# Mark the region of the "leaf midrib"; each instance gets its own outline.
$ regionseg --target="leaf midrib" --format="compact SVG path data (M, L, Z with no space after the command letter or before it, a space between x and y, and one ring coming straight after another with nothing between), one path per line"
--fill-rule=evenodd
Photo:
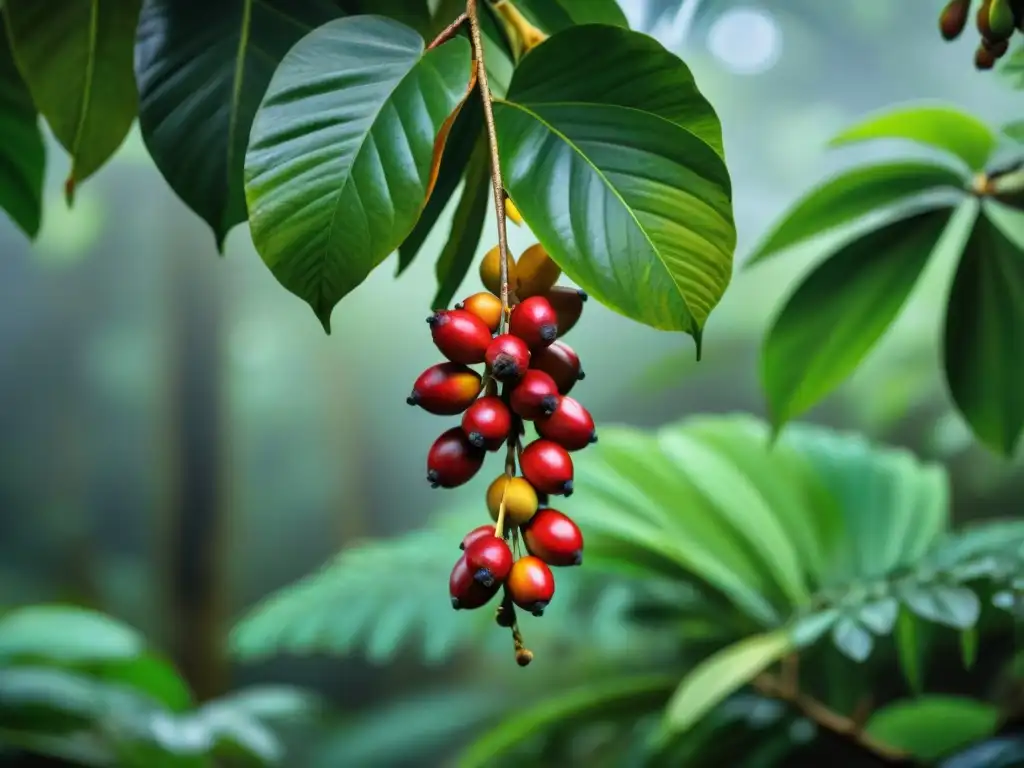
M221 230L227 230L231 195L234 188L232 181L232 170L235 153L235 137L238 126L238 114L244 80L245 60L249 43L253 0L243 0L243 4L238 46L236 52L229 120L226 156L225 179L227 190L224 204L220 214ZM219 238L224 238L227 232L217 232Z
M99 0L91 0L87 44L88 53L84 77L81 108L73 142L72 156L74 164L72 171L72 178L76 178L75 167L78 163L82 139L90 112L90 106L95 73L96 53L98 34Z
M681 289L662 255L651 239L649 233L641 224L634 211L626 202L621 194L606 176L575 143L527 106L506 100L494 100L502 104L519 110L531 117L560 139L582 159L594 172L616 198L627 212L647 242L677 292L689 319L691 328L696 325L696 319ZM659 116L655 116L667 123L676 125ZM645 114L639 110L633 110ZM542 105L547 106L547 102ZM680 126L675 126L683 130Z

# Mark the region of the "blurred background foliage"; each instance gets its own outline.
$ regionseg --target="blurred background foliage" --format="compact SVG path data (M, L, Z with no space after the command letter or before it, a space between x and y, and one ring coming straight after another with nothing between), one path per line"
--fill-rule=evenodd
M282 292L240 228L228 236L225 259L217 259L208 230L169 192L134 132L112 163L79 191L72 211L62 204L66 158L50 143L44 228L34 247L6 220L0 221L0 342L5 350L0 477L0 606L55 600L104 611L138 630L175 663L200 699L215 704L230 691L283 680L329 699L336 714L295 740L290 766L441 765L514 703L520 736L532 733L529 713L560 705L549 696L585 680L613 683L611 672L637 672L629 695L645 697L653 714L708 646L633 635L622 614L635 592L627 576L609 581L583 569L559 580L559 598L544 618L525 627L538 658L526 672L513 667L507 635L485 625L467 641L471 618L447 608L444 581L462 531L482 513L486 473L458 491L431 492L423 479L423 461L439 424L404 405L412 379L436 358L421 323L435 290L432 259L422 257L396 281L388 268L379 270L337 310L334 335L325 337L300 301ZM630 22L683 55L722 119L740 237L738 262L797 196L844 163L881 158L888 148L870 145L824 154L826 140L865 113L906 101L937 100L962 108L996 127L1020 118L1020 96L993 75L974 72L970 40L945 45L936 34L937 3L716 0L622 0ZM693 414L765 411L757 380L757 352L769 320L789 290L836 237L804 246L735 280L707 327L703 362L696 364L690 340L636 326L591 302L571 341L589 373L579 394L600 424L653 428ZM952 525L1016 515L1024 489L1022 463L1001 461L977 446L949 403L937 370L940 330L935 321L951 270L936 258L899 321L855 376L808 417L809 422L861 433L944 465L950 476ZM228 664L223 641L235 621L262 597L300 578L340 550L353 574L366 567L367 601L319 605L316 616L336 615L357 627L357 611L377 613L372 634L311 656L285 655ZM740 696L698 728L760 765L777 765L781 748L770 739L746 739L759 728L809 747L806 765L820 765L822 745L800 713L756 696ZM1020 704L1020 681L1011 664L1012 631L998 628L971 674L963 670L956 631L930 664L929 690ZM604 703L578 715L589 726L567 743L541 739L528 765L564 765L616 743L618 765L635 765L652 723L622 720L614 689L584 699ZM416 603L421 611L447 612L419 648L407 642L401 624ZM949 768L1017 764L1010 737L954 765ZM878 695L888 702L903 693L885 667L894 645L879 642ZM422 530L390 546L387 567L357 547L367 537L389 539ZM821 662L836 681L863 673L834 654ZM935 723L960 722L970 716L939 698ZM446 234L442 226L432 233L423 254L438 253ZM527 230L510 232L515 253L533 243ZM667 602L688 605L676 590Z

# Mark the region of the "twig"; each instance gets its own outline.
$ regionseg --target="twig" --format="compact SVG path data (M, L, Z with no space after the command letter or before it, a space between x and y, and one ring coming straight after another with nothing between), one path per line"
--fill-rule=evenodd
M909 768L919 765L908 753L879 741L863 731L857 722L834 711L813 697L793 689L775 676L768 673L763 673L754 679L753 686L762 695L787 703L820 728L861 751L867 753L881 765L904 768Z
M477 81L482 101L487 135L491 159L491 176L497 221L500 262L500 275L502 312L500 333L507 333L508 324L510 287L508 279L509 271L504 184L501 175L500 160L492 102L487 76L477 0L467 0L466 13L470 26L470 35L473 53L477 68Z
M468 13L461 13L455 20L439 33L435 39L427 46L427 50L431 50L446 42L455 36L463 24L468 20Z

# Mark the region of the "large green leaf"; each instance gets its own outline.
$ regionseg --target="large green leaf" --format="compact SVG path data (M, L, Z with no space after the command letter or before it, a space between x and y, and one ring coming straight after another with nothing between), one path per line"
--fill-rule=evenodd
M140 0L52 0L42 3L32 0L7 0L3 9L14 57L39 110L46 119L57 139L72 157L72 167L65 186L68 202L73 199L75 185L95 173L119 147L125 138L137 113L138 99L132 64L136 28L139 16Z
M761 376L773 422L777 427L810 408L850 375L898 316L951 217L949 209L929 210L896 220L849 243L829 257L804 280L788 300L767 334L762 355Z
M144 650L142 638L135 630L107 616L88 610L70 606L50 605L35 605L13 610L0 617L0 662L23 659L65 662L98 662L130 659L140 656Z
M254 116L275 69L292 45L314 28L340 15L332 0L226 0L212 4L203 0L144 0L137 36L135 70L139 93L139 120L143 139L160 172L180 198L213 229L219 250L229 230L247 217L243 183L243 163Z
M791 208L747 260L748 267L772 255L845 224L849 223L894 204L904 202L918 195L944 188L963 189L967 181L962 174L939 164L923 161L902 161L853 168L833 178L809 192Z
M428 0L338 0L338 4L350 15L371 14L377 14L391 18L414 29L424 36L430 34L432 27L432 19Z
M556 34L530 53L516 72L506 101L497 101L495 110L505 183L531 230L572 280L613 310L654 328L689 332L699 344L704 323L729 283L736 238L728 170L712 144L720 128L684 64L641 33L589 24ZM601 67L595 69L585 51L600 51Z
M329 22L303 38L290 50L275 73L255 119L245 160L246 193L253 239L259 253L283 286L308 302L328 333L333 307L367 277L410 234L428 194L435 142L448 118L465 95L470 76L469 42L460 36L429 52L417 32L383 16L358 16Z
M482 134L477 141L467 171L462 195L454 215L448 239L438 259L435 270L438 281L438 290L431 305L435 309L446 309L474 262L492 196L489 148L486 139Z
M743 686L748 684L760 673L792 651L794 647L792 639L786 630L777 630L772 632L748 637L725 648L707 659L690 672L679 685L666 708L666 726L669 732L682 732L690 728L727 697Z
M952 696L930 695L910 700L896 701L875 712L866 725L866 732L879 741L906 751L921 760L932 762L950 753L968 746L993 734L999 719L999 710L992 705L971 699Z
M872 116L844 130L831 141L831 146L841 146L869 140L896 139L907 140L947 152L957 157L973 170L981 170L988 161L996 145L996 137L989 127L974 117L956 109L935 105L902 107Z
M961 259L949 298L945 327L944 360L946 378L952 398L980 441L993 450L1007 456L1014 452L1024 426L1024 336L1021 331L1024 326L1024 214L988 202L977 219Z
M517 0L516 5L539 26L550 34L559 32L574 25L593 24L602 24L628 28L628 22L621 8L616 0Z
M0 16L0 134L4 137L0 145L0 206L31 239L37 235L40 227L45 159L45 148L35 106L11 55L2 16Z

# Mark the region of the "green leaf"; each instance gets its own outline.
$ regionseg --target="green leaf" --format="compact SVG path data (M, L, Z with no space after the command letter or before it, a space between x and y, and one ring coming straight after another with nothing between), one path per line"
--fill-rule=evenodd
M980 601L977 595L968 587L937 584L920 584L916 585L906 585L900 589L900 598L911 611L923 619L961 630L972 628L978 621L981 611Z
M574 25L593 24L602 24L628 28L628 22L624 13L616 0L517 0L516 5L535 23L550 34L559 32Z
M1024 271L1024 214L987 202L976 221L958 267L949 298L945 323L944 362L947 382L952 398L979 440L990 449L1006 456L1012 455L1024 428L1024 369L1020 364L1024 356Z
M767 334L762 354L761 376L774 426L778 427L812 407L852 373L899 314L923 270L934 247L948 223L951 211L932 209L901 218L848 243L818 266L793 292Z
M431 33L432 21L428 0L339 0L340 6L350 15L377 14L391 18L414 29L425 36Z
M785 630L777 630L772 632L751 636L726 647L702 662L687 675L676 690L666 709L666 727L671 732L676 733L688 730L711 710L739 688L751 682L757 675L789 653L793 648L792 638Z
M896 701L875 712L866 725L866 732L874 738L893 747L909 752L918 759L931 762L994 734L1000 714L995 706L964 697L929 695L913 700Z
M1002 133L1013 140L1018 143L1024 143L1024 121L1015 121L1003 126L1001 130Z
M144 649L143 640L136 631L124 624L100 613L76 607L55 605L35 605L12 610L0 617L0 662L9 662L22 659L80 663L132 659L141 655Z
M870 655L874 645L874 641L870 633L857 621L849 617L843 617L833 627L832 636L835 646L847 657L859 663L863 663Z
M254 121L245 163L246 194L253 240L263 260L285 288L308 302L329 334L331 310L403 241L415 224L428 193L435 142L449 116L465 95L470 75L469 43L462 36L428 52L419 34L395 21L373 15L331 21L303 38L286 55L274 75Z
M230 228L247 219L243 182L243 164L253 118L275 70L287 51L306 33L340 14L331 0L226 0L212 4L203 0L145 0L137 33L135 71L139 92L139 121L143 139L159 170L176 194L213 229L219 251Z
M825 182L808 193L797 202L749 257L745 266L750 266L795 245L898 203L903 203L919 195L945 188L962 190L967 182L962 174L936 163L921 161L902 161L853 168Z
M895 632L895 638L898 663L912 693L920 696L924 686L925 659L926 653L925 640L923 636L921 622L906 608L901 606L898 617Z
M896 623L899 611L899 603L894 597L886 597L863 605L856 613L856 620L865 626L873 633L880 636L885 636L892 632Z
M902 107L872 116L844 130L830 142L830 146L836 147L869 140L888 139L899 139L911 141L950 153L960 159L972 170L981 170L988 161L996 145L996 137L989 127L974 117L952 108L943 106L926 105L920 106Z
M1018 45L1009 55L1005 56L998 70L999 74L1006 80L1010 87L1016 90L1024 90L1024 46Z
M137 114L138 98L132 66L136 27L139 16L140 0L122 0L115 4L98 0L53 0L44 4L33 0L7 0L3 9L13 54L37 107L49 124L56 138L71 155L72 165L65 187L68 203L72 201L76 184L88 178L103 166L124 141Z
M437 261L435 270L439 286L432 303L434 310L447 308L474 262L489 207L491 188L490 157L486 137L481 135L478 139L466 173L466 177L461 199L455 212L448 240Z
M4 137L0 145L0 208L6 211L14 223L30 238L35 238L40 228L45 161L45 147L35 107L12 57L8 44L3 17L0 15L0 134Z
M494 103L505 183L529 227L570 279L614 311L658 329L684 331L694 336L699 351L703 324L729 283L736 238L731 201L731 183L724 162L709 142L717 128L685 65L643 34L602 26L582 26L555 35L529 54L515 73L507 100ZM601 50L602 67L595 69L584 51Z
M127 660L119 660L98 665L90 665L90 671L103 680L129 687L146 695L173 712L183 712L191 709L194 703L192 692L175 668L169 661L153 654L149 653Z
M977 659L978 644L979 640L977 627L973 627L960 632L960 640L961 656L964 668L968 670L972 669Z
M617 716L635 720L640 715L660 709L679 680L674 676L659 674L644 677L630 676L600 682L582 687L561 695L557 695L502 719L499 725L486 732L461 753L456 763L457 768L485 768L524 741L552 729L565 730L582 723L607 720Z

